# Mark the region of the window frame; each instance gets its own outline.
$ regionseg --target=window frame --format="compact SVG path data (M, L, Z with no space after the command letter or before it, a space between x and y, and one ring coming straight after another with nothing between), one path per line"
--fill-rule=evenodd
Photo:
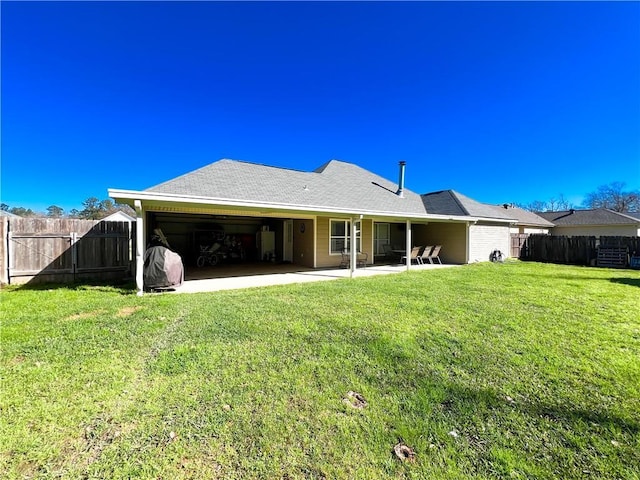
M329 251L329 255L333 255L337 256L342 254L342 250L336 252L332 250L332 244L334 239L340 239L344 240L347 253L350 253L351 237L351 220L347 219L331 218L329 221L329 228L328 237L329 243L328 247ZM361 250L361 231L362 225L360 221L356 221L356 248L359 253ZM345 235L333 235L333 222L339 223L343 223L345 228Z

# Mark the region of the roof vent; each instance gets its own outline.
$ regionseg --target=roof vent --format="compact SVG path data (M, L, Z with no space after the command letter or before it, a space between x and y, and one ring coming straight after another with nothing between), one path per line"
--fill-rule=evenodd
M404 190L405 170L406 162L404 161L400 161L399 164L399 176L398 189L396 193L396 195L402 198L404 198Z

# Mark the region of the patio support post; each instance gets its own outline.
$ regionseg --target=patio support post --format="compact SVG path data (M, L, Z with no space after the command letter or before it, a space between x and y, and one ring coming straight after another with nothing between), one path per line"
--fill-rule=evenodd
M144 292L143 278L144 258L144 238L145 234L144 225L144 213L140 200L135 200L134 205L136 213L136 279L137 295L142 296Z
M350 277L352 277L356 269L357 259L356 241L357 229L356 222L356 218L352 218L350 223L351 223L350 251Z
M409 270L411 265L411 256L412 242L412 238L411 221L407 219L406 224L406 269Z

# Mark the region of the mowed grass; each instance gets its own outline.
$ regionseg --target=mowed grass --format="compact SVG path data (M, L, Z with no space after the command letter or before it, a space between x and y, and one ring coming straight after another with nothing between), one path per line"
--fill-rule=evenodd
M301 478L354 479L396 478L443 479L468 478L640 478L640 272L514 262L503 264L487 264L359 279L192 295L147 295L140 299L129 290L105 287L5 290L2 294L1 365L0 478L233 478L242 479ZM415 462L401 462L393 455L393 446L401 441L416 451ZM368 402L364 409L353 408L343 400L349 391L359 392Z

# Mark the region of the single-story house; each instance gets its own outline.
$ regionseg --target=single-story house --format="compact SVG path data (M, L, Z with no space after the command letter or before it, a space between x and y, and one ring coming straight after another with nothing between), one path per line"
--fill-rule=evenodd
M515 220L510 230L511 234L529 235L532 234L548 234L551 228L554 227L554 224L535 213L510 204L497 205L493 207L508 214L507 215Z
M137 220L133 217L122 211L119 210L115 212L102 219L102 221L121 222L126 222L130 223L135 221Z
M612 210L604 208L582 210L574 209L564 211L550 212L541 212L536 214L553 223L554 227L550 229L551 235L560 236L640 236L640 219L631 214L616 212Z
M13 219L22 218L21 216L8 212L9 211L0 210L0 217L15 218Z
M183 257L186 265L193 264L201 249L215 241L223 241L242 246L243 255L249 259L282 261L313 268L338 267L342 261L342 250L347 249L354 260L356 252L366 252L369 264L384 257L388 244L408 254L414 245L442 245L440 256L443 262L462 264L487 260L496 248L508 253L509 231L515 220L506 214L450 190L421 195L404 188L405 162L400 162L399 181L395 183L353 164L333 159L313 171L301 171L227 159L223 159L142 191L109 189L109 197L135 208L137 225L137 286L142 291L143 251L154 230L161 229L171 247ZM270 238L266 256L265 246L256 244L259 238ZM350 261L352 272L358 262ZM257 232L274 232L268 235Z

